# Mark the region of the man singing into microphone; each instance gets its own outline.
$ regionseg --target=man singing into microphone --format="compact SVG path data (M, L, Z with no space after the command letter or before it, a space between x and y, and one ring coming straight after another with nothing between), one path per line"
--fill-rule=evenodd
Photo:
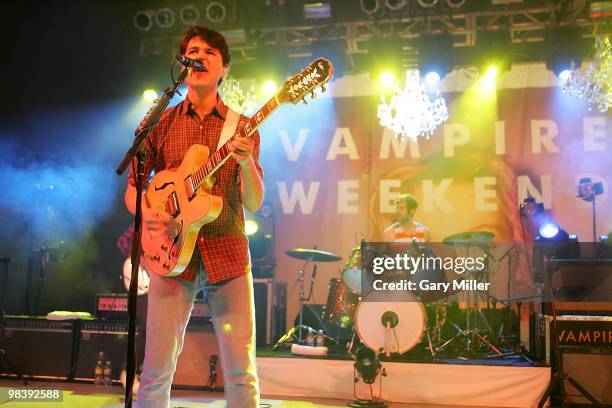
M169 408L170 391L178 356L182 349L184 336L196 294L202 289L208 305L219 347L220 361L223 370L225 394L228 408L254 408L258 406L259 392L255 363L255 336L253 292L250 259L244 225L244 207L254 213L261 205L264 196L263 171L259 164L259 135L256 131L250 138L239 138L233 141L231 157L216 173L216 181L210 193L223 198L223 207L217 219L203 226L199 233L196 246L191 261L183 273L175 278L152 274L148 296L147 334L143 372L138 394L138 406L142 408ZM190 71L186 78L188 90L185 100L174 107L167 109L145 143L147 151L145 169L146 176L155 171L178 167L189 147L194 144L205 144L212 153L216 150L223 130L233 126L232 135L240 119L245 120L226 106L218 95L218 86L227 74L230 62L230 53L225 39L219 32L203 27L193 27L186 32L180 44L180 54L203 65L202 71ZM143 232L160 230L166 227L169 214L151 209L143 205ZM134 213L136 202L136 189L132 170L125 196L127 208ZM210 346L202 343L201 348Z
M414 220L414 215L418 206L416 199L411 194L403 194L395 199L397 220L384 230L384 237L386 242L426 242L430 241L430 231L428 227Z

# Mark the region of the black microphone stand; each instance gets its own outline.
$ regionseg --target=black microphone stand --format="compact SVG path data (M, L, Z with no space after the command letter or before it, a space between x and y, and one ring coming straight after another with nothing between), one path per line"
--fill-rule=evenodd
M136 178L136 204L134 222L134 232L131 251L132 268L130 286L128 293L128 340L126 370L125 408L130 408L132 404L133 385L135 376L136 366L135 333L136 329L138 272L140 262L141 230L142 210L141 206L145 180L144 167L146 152L141 146L150 132L158 123L164 111L181 84L184 82L189 70L183 69L171 88L166 88L164 94L146 114L136 131L136 135L132 145L116 170L117 175L122 175L133 160L137 157L137 162L135 174Z

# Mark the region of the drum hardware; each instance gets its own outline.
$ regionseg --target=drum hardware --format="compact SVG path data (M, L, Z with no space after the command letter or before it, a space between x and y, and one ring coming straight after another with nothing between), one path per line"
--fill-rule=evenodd
M334 262L342 259L341 257L330 252L315 249L297 248L286 251L287 255L296 259L303 260L304 264L298 272L299 294L299 322L297 326L292 328L273 346L275 350L283 343L294 337L297 330L297 343L304 343L303 331L305 326L303 324L303 308L304 302L309 301L312 295L313 286L315 281L317 269L317 265L313 265L309 293L308 297L305 297L304 282L304 278L305 272L308 266L309 262Z
M458 332L434 351L436 355L443 350L454 341L462 337L465 341L465 348L467 352L473 352L473 343L478 339L497 355L502 355L501 351L482 335L482 331L492 333L491 327L480 306L479 291L476 289L465 291L466 314L465 325L465 330L453 322L449 322L455 329ZM496 246L490 242L495 236L493 233L486 231L470 231L451 235L445 238L443 242L448 245L464 246L469 256L471 249L483 249L485 256L485 266L483 270L476 272L489 283L489 260L494 258L489 249ZM493 298L487 289L486 293L487 311L491 311L490 300ZM483 330L479 327L481 323L486 326ZM472 310L472 302L475 306L475 310Z

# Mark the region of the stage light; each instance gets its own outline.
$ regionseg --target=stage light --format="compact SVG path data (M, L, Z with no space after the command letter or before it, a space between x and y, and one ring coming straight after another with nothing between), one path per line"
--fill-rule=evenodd
M387 8L393 11L398 11L407 6L407 0L385 0L385 4Z
M559 234L560 230L558 225L554 223L550 222L546 222L540 226L539 231L541 238L548 239L553 239Z
M379 82L382 88L388 90L392 88L395 83L395 79L394 75L390 72L388 71L384 71L379 77Z
M153 21L154 11L150 10L143 10L141 11L137 11L134 15L133 19L133 23L136 28L141 31L147 31L151 29L153 25Z
M380 372L381 365L375 352L368 348L361 348L356 352L355 357L355 362L354 367L361 377L366 384L370 384L374 383L376 378Z
M275 81L271 80L266 80L262 85L262 89L263 93L267 96L271 96L276 92L277 88Z
M245 231L247 236L250 236L256 234L259 229L259 225L256 220L251 219L247 219L245 222Z
M151 89L147 89L143 92L142 96L144 100L148 103L151 103L155 101L158 97L157 93L155 90Z
M567 82L568 78L569 79L571 72L571 70L567 69L565 69L558 74L559 79L563 82Z
M303 3L303 15L304 19L311 20L325 19L331 17L331 4L324 2L317 2L313 3Z
M180 19L182 23L186 26L191 26L196 24L200 18L200 13L198 8L192 5L186 5L181 8L180 13Z
M447 4L449 8L454 9L458 9L462 7L465 4L466 0L446 0L446 4Z
M360 7L363 12L368 15L371 15L376 13L380 8L380 0L360 0Z
M155 18L156 22L160 27L165 28L169 28L173 25L175 21L175 17L174 13L170 8L164 7L156 11Z
M496 77L498 73L498 71L497 67L493 65L488 67L486 72L485 75L487 77Z
M439 83L440 79L441 79L439 74L437 72L433 71L429 72L425 75L425 80L428 84L433 85Z
M423 8L432 8L440 1L438 0L417 0L417 3Z
M612 231L606 235L601 235L598 242L597 247L597 258L600 259L612 260Z
M206 10L206 17L209 21L213 23L217 23L221 22L225 19L226 15L226 8L221 2L213 1L207 5Z

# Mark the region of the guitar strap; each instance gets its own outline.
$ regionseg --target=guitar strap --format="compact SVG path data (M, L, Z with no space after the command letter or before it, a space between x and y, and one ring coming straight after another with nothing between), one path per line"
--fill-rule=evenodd
M240 118L240 114L228 107L228 109L223 127L220 138L218 143L217 150L219 150L235 133L237 129L238 123Z

